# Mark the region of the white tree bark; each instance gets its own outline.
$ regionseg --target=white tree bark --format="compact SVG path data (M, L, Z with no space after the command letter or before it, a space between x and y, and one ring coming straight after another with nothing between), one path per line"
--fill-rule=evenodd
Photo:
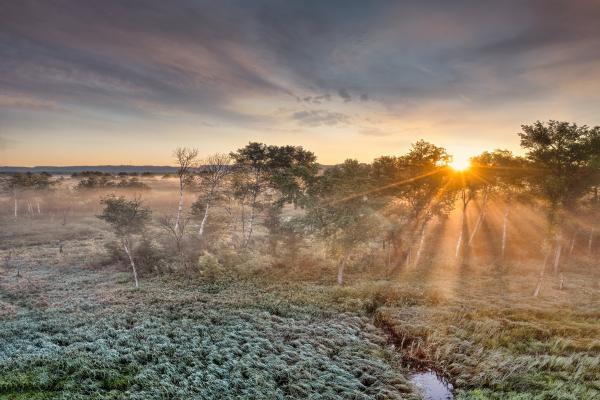
M14 215L15 219L18 219L18 200L16 195L16 191L15 190L14 197Z
M245 241L244 246L245 248L249 243L250 239L253 232L253 225L255 217L256 200L256 196L255 196L252 203L250 211L250 215L248 223L248 230Z
M557 274L558 274L559 270L561 253L562 249L562 244L560 238L560 236L557 240L557 246L555 254L554 265L554 273Z
M201 236L202 238L204 231L206 222L208 217L209 209L209 202L207 202L204 215L200 225L199 232L199 236Z
M183 196L184 192L183 185L184 184L182 178L180 179L179 196L178 210L177 212L175 224L174 229L177 231L179 229L181 216L183 208L184 201Z
M466 210L463 210L460 227L459 236L457 242L455 254L455 257L458 258L459 256L462 242L464 233L465 211Z
M37 214L40 215L41 215L41 213L40 202L38 198L36 201L37 210Z
M470 247L472 243L474 238L478 231L485 217L486 212L487 198L487 193L484 197L482 204L480 213L478 219L471 235L467 244L467 247Z
M414 264L415 267L418 266L419 261L421 256L424 245L425 237L425 231L426 225L424 225L421 231L421 233L419 243L415 257Z
M592 228L590 232L588 243L588 254L591 255L592 253L592 245L593 241L594 229Z
M507 237L508 217L509 219L510 208L507 206L504 213L503 219L503 223L501 251L501 258L504 259L505 255Z
M138 282L138 278L135 264L129 249L128 242L125 238L123 241L123 245L126 253L127 254L130 261L130 264L132 268L134 279L136 290L139 286Z
M571 240L569 251L569 256L571 256L573 252L575 244L577 232L575 232Z

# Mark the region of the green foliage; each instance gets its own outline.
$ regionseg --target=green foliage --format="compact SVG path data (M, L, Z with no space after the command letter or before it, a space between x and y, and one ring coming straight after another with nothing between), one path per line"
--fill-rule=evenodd
M539 121L531 125L522 125L523 132L518 134L521 138L521 146L527 150L527 157L539 171L530 180L538 193L548 201L551 207L573 207L578 199L589 190L590 186L597 183L599 176L599 167L597 161L600 156L600 127L591 128L565 122L551 120L545 124Z
M230 154L234 161L237 168L247 172L248 176L247 182L239 182L239 190L248 192L255 196L269 187L277 191L279 195L275 203L281 205L289 203L302 206L305 196L306 189L316 175L318 168L315 155L299 146L282 146L266 145L261 143L251 142L246 146Z
M226 277L226 269L219 261L214 255L206 252L198 258L197 266L198 272L200 277L209 281L214 281Z
M28 189L41 190L50 188L55 185L56 185L57 181L51 180L51 175L47 173L35 173L28 172L24 173L17 173L10 176L7 181L7 187L15 189Z
M135 177L127 179L127 177L122 177L118 180L115 180L111 175L89 175L80 180L76 187L77 190L92 189L132 189L145 191L150 190L149 186Z
M97 217L111 225L117 236L123 237L129 235L142 233L146 224L150 219L151 211L143 206L141 199L137 198L129 200L122 196L118 197L111 195L102 199L101 204L105 205L102 214Z

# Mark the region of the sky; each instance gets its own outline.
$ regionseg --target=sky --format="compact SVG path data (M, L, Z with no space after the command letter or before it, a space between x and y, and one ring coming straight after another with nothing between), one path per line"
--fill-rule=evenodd
M379 156L405 153L412 143L422 138L444 147L457 156L473 155L487 149L504 148L519 152L519 126L539 120L557 119L595 126L600 122L600 0L409 1L157 0L0 1L0 165L173 164L172 150L179 146L197 147L202 155L233 150L253 141L282 145L300 145L314 152L320 162L330 164L353 158L367 162Z

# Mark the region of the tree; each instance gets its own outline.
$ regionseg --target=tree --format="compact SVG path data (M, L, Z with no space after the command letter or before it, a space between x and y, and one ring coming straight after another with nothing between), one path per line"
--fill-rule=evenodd
M322 176L314 180L309 191L311 197L307 203L307 211L304 221L309 230L325 242L329 255L336 260L338 272L337 277L337 283L343 286L345 267L350 257L364 244L371 240L379 230L379 221L369 200L369 190L373 187L370 175L371 170L369 164L362 164L355 160L347 160L342 164L326 169Z
M196 164L196 159L198 155L198 149L178 148L174 151L174 155L178 168L176 173L179 183L179 200L174 229L179 231L181 216L183 210L184 194L184 189L193 183L193 170Z
M223 184L225 179L232 171L231 160L231 156L227 154L221 154L217 153L207 157L199 174L201 181L201 186L205 193L203 199L201 196L192 206L192 212L196 215L202 215L201 223L198 234L201 238L203 236L206 224L209 214L209 209L218 196L219 189Z
M136 198L129 200L122 196L118 197L112 195L102 199L101 204L105 205L102 214L96 217L110 224L114 232L119 239L129 259L132 270L136 289L139 287L138 278L135 263L132 255L131 240L131 236L141 234L144 230L146 225L150 218L151 213L149 209L144 207L140 198Z
M421 140L412 145L409 151L406 155L399 157L399 166L401 170L402 184L398 186L399 190L397 197L404 208L406 216L407 246L407 264L411 263L412 248L415 244L415 234L418 234L418 244L414 259L414 265L418 264L424 244L427 224L435 217L447 214L453 206L454 198L452 192L448 190L448 173L446 165L449 161L450 157L444 148L436 146L425 141Z
M525 180L528 169L527 161L520 157L515 156L508 150L503 150L497 149L491 152L485 152L471 159L470 173L479 178L482 183L482 189L486 201L482 202L479 218L467 244L471 245L475 236L485 217L488 197L501 198L505 204L503 215L503 220L501 242L501 260L505 257L508 229L509 216L513 201L517 198L524 199L523 195L525 186Z
M589 128L587 125L579 126L573 123L551 120L546 123L538 121L531 125L522 125L522 130L519 134L522 147L527 150L526 158L532 163L535 172L529 176L529 183L533 191L546 205L549 238L553 238L556 244L554 259L554 272L558 274L562 247L565 211L574 211L578 202L589 192L591 188L598 185L598 165L597 161L600 153L600 127Z
M22 192L26 194L28 193L46 190L57 184L57 181L51 179L51 175L45 172L39 173L34 173L29 172L25 173L17 173L10 176L5 184L8 190L12 192L14 204L14 218L18 219L19 201L19 193ZM27 200L28 210L29 214L33 214L32 206L29 200ZM37 210L38 214L41 214L40 203L38 198L37 200Z
M246 146L230 154L234 161L236 166L243 174L237 174L234 180L235 184L235 191L240 199L247 199L250 204L250 214L247 231L245 232L244 247L248 246L254 227L254 223L257 213L262 206L260 196L270 189L275 193L276 197L271 206L280 207L288 203L301 206L306 197L306 191L311 181L316 175L318 168L314 154L298 146L269 146L261 143L251 142Z

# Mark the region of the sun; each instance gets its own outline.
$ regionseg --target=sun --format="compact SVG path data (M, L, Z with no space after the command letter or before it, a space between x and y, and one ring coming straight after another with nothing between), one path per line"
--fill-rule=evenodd
M471 165L470 160L468 156L454 156L452 160L449 164L450 167L456 171L463 171L467 170L470 166Z

